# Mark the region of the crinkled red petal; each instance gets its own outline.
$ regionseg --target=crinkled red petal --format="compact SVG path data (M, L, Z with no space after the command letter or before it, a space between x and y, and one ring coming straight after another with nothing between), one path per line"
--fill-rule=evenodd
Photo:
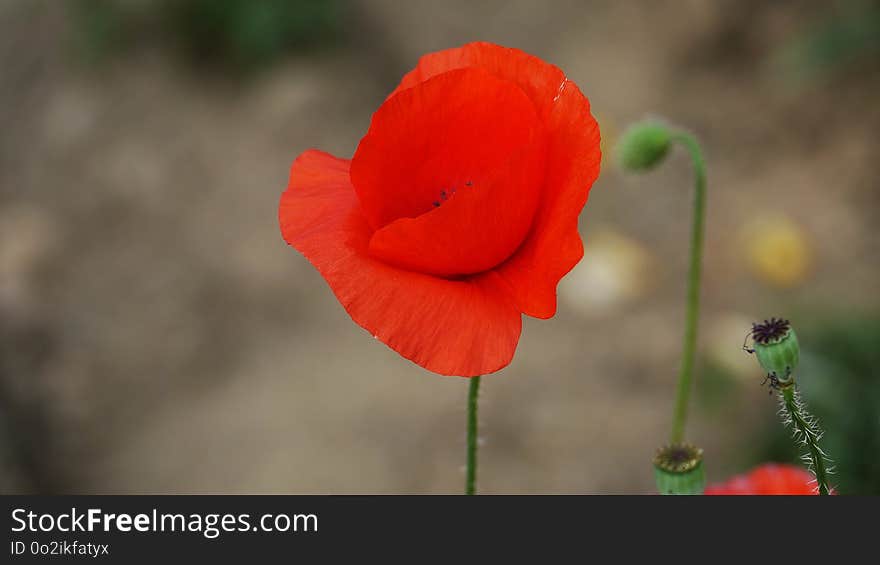
M279 220L284 239L303 254L319 271L353 320L404 357L431 371L446 375L473 376L494 372L506 366L512 359L521 332L521 315L504 290L504 283L496 273L490 272L463 280L449 280L394 267L369 256L368 247L373 230L361 209L349 177L350 162L316 150L302 153L293 164L288 188L281 197Z

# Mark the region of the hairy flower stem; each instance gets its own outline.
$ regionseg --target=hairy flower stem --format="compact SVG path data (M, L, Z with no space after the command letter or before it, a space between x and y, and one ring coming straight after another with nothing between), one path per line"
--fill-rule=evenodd
M810 464L811 468L815 475L819 494L824 496L829 494L828 476L829 472L827 466L828 458L818 445L818 441L822 436L822 432L814 418L806 412L805 405L797 393L793 384L782 388L780 393L781 407L781 413L784 417L784 423L792 425L794 429L794 438L807 447L808 452L804 457Z
M700 305L700 287L703 250L706 198L706 167L699 144L692 135L682 132L675 132L671 139L684 146L690 154L695 176L695 189L692 208L692 218L689 265L687 284L686 314L681 365L679 373L671 436L671 442L675 444L683 442L689 399L692 388L693 370L696 347L697 329Z
M481 377L477 376L470 379L469 391L467 407L467 447L465 495L476 495L477 452L478 445L477 432L477 420L478 396Z

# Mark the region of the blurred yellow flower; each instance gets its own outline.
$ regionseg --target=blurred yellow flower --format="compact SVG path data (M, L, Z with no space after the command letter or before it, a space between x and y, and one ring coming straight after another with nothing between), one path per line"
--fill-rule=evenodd
M741 239L747 251L746 256L749 268L753 275L762 282L773 286L787 288L793 287L803 282L810 272L813 264L813 254L806 231L789 217L782 214L759 217L749 222L743 227Z

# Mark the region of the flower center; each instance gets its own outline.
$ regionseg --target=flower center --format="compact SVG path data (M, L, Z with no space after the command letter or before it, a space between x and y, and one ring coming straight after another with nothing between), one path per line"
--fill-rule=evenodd
M769 320L765 320L761 323L754 323L752 327L751 334L756 343L767 344L778 341L785 337L788 333L791 327L789 321L781 318L778 319L774 317Z
M438 199L433 201L432 203L435 208L440 206L455 194L458 190L454 187L453 187L447 191L446 189L441 189ZM470 181L466 181L464 184L465 187L472 187L474 182Z
M671 444L658 449L654 459L653 464L658 468L668 472L683 473L691 470L697 467L702 461L703 450L691 444Z

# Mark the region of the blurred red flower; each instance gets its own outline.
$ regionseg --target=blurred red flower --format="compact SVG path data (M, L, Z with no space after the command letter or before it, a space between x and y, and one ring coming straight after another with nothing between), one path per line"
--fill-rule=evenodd
M579 215L600 167L599 131L585 96L558 68L521 51L486 43L474 43L424 56L374 114L369 130L350 161L311 149L300 155L292 166L288 188L281 197L279 217L282 236L317 268L354 321L403 356L434 372L447 375L474 376L496 371L511 362L521 331L521 313L547 319L556 313L556 284L584 255L577 228Z
M817 494L816 483L812 474L803 468L791 465L777 464L770 463L762 465L743 475L736 476L725 482L708 486L705 490L705 495L810 495Z

